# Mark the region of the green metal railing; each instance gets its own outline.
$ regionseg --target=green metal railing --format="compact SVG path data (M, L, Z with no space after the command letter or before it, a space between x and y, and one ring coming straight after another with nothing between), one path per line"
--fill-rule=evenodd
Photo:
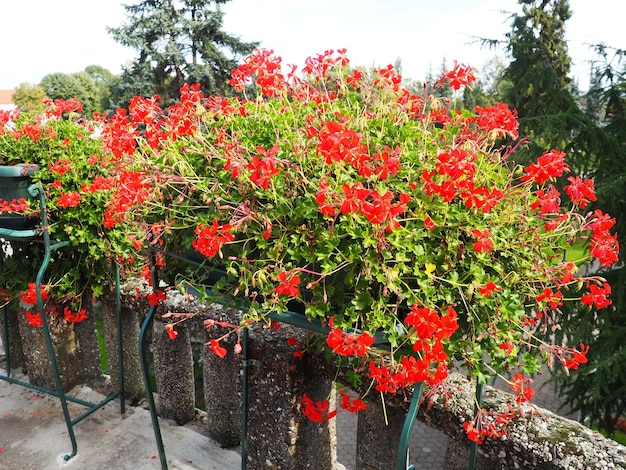
M112 400L119 397L121 414L125 413L123 361L123 349L121 331L121 302L118 294L116 305L116 315L118 348L119 384L118 390L114 392L98 403L94 403L73 397L65 393L49 328L42 295L42 283L50 262L52 251L68 246L69 242L55 242L51 241L49 232L44 191L39 185L30 185L28 191L33 198L39 198L40 216L39 225L34 228L19 229L13 228L0 228L0 238L10 242L37 243L43 244L44 252L41 264L37 272L35 281L37 306L41 320L43 333L50 364L50 369L54 379L56 389L50 389L34 385L11 377L11 362L8 318L9 312L5 306L4 310L4 331L3 344L5 348L5 356L1 362L5 365L6 375L0 375L0 379L15 384L57 397L60 402L72 447L72 451L64 456L64 460L68 461L77 454L77 443L74 430L74 426ZM74 418L69 414L68 401L88 408L85 412ZM117 291L119 292L120 277L118 265L116 272Z

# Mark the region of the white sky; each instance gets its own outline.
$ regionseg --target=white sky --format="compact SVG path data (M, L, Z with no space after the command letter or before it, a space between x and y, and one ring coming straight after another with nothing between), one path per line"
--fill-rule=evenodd
M232 0L224 6L224 30L247 41L261 41L261 46L273 50L283 58L283 63L301 66L306 58L329 49L346 48L353 65L385 66L401 59L404 77L424 79L430 69L437 73L444 59L449 65L455 60L480 69L488 58L500 54L494 50L481 49L479 44L469 44L475 36L502 39L510 29L507 12L521 11L516 0ZM0 89L11 89L24 82L39 83L45 75L56 72L75 73L90 65L101 65L117 75L123 64L135 57L136 53L115 43L105 28L120 26L125 20L124 3L136 3L136 0L25 0L0 0ZM569 50L581 88L585 89L589 68L588 61L594 57L586 44L601 42L616 48L626 49L626 36L623 32L626 3L613 0L569 0L574 16L566 23Z

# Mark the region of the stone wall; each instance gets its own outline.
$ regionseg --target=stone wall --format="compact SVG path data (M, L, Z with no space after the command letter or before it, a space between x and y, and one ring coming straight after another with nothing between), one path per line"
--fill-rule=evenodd
M626 469L626 448L577 422L558 416L547 410L536 408L532 405L524 404L526 418L516 418L510 423L506 437L496 440L486 440L479 448L478 468L482 470L523 468L571 470L580 469ZM462 429L462 423L473 418L473 384L460 374L452 373L446 382L447 389L451 395L446 401L443 397L434 402L430 409L421 408L419 418L430 425L444 432L451 437L447 469L454 470L466 469L469 456L469 444ZM483 407L494 410L502 410L509 406L516 406L514 395L486 386L483 395Z
M249 447L249 468L334 468L336 458L332 449L335 439L332 422L321 425L304 420L298 403L305 392L315 400L330 396L334 372L323 364L323 359L314 352L305 352L304 357L294 360L292 347L287 346L287 338L294 335L301 344L306 344L306 333L284 325L278 332L256 327L250 332L249 381L248 397L250 405L247 440ZM626 468L626 448L575 422L525 404L527 417L513 421L505 438L487 441L479 447L478 469L536 468L541 469L591 469ZM357 469L395 469L398 441L410 395L387 397L385 414L390 425L383 427L377 420L384 419L379 400L371 400L369 411L359 415L357 453ZM451 397L447 400L442 397L420 408L418 419L450 436L447 469L468 469L470 443L462 428L463 422L472 419L474 403L472 384L460 374L452 373L446 383ZM205 378L205 394L211 410L220 417L208 417L214 429L208 431L215 437L224 436L223 445L232 445L239 430L237 416L241 394L240 381L242 364L232 353L233 341L225 344L229 352L223 360L209 352L205 359L205 374L209 373L210 379ZM507 406L516 406L513 395L486 386L483 400L484 408L501 409ZM204 315L222 321L239 322L241 312L219 308L202 311ZM185 301L175 292L169 304L180 310ZM206 333L208 339L221 337L225 330L214 327ZM316 462L297 460L299 454L318 457ZM370 382L365 376L364 387ZM211 373L211 365L217 368Z
M301 469L334 470L337 465L335 448L336 437L334 420L319 423L309 421L302 413L301 402L304 392L315 401L329 399L332 405L335 401L334 379L342 375L327 365L313 349L304 351L301 357L287 339L293 337L296 343L306 345L311 333L292 327L283 326L275 332L259 324L250 329L244 352L235 354L235 345L243 339L237 334L230 335L219 343L227 349L225 358L219 358L205 345L202 351L202 377L194 376L192 338L206 342L224 336L230 329L215 325L208 330L203 323L208 319L239 324L241 312L219 306L205 306L173 289L168 292L168 301L161 306L150 331L158 407L161 416L182 424L198 417L193 387L200 382L204 389L207 433L224 447L241 446L248 458L247 469ZM558 416L546 410L536 410L530 405L525 405L526 418L513 420L505 437L498 440L487 440L479 449L477 468L481 470L523 468L548 469L626 469L626 448L575 422ZM395 468L398 440L411 394L409 389L405 395L386 396L384 411L378 398L369 401L369 410L358 415L357 436L357 470ZM448 397L441 396L420 408L418 419L449 436L446 470L468 469L470 444L461 425L472 418L474 405L472 385L464 376L453 372L446 382ZM144 284L134 281L126 285L122 300L125 380L128 396L137 401L145 394L137 346L140 325L149 307L143 296L150 290ZM112 382L117 382L117 348L113 332L115 306L114 296L108 295L102 299L107 349ZM484 408L498 410L514 404L514 396L486 386L483 401ZM196 312L195 318L176 326L179 335L172 341L165 331L165 324L171 320L171 314ZM242 403L245 394L248 405L247 421L242 420ZM24 357L27 370L35 370L31 354ZM369 385L369 379L364 376L362 394ZM247 427L246 437L242 440L242 425ZM388 425L380 424L386 418Z

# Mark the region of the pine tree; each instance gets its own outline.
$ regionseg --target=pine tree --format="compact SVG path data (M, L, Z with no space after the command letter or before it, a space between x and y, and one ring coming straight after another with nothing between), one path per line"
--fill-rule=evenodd
M522 7L522 14L512 14L512 30L507 35L508 42L507 50L512 60L502 76L512 84L503 97L504 101L517 110L520 123L520 135L529 136L528 148L519 152L516 157L521 164L533 160L543 152L552 148L568 152L568 164L575 173L589 175L597 164L597 159L608 143L593 121L583 111L579 105L578 99L573 93L573 85L570 76L571 61L565 37L565 25L571 14L568 0L518 0Z
M117 28L108 28L115 41L138 51L139 56L132 64L125 68L116 91L119 101L125 101L135 95L149 96L160 95L165 105L178 99L180 88L186 83L200 83L205 94L226 93L230 71L235 68L240 57L251 52L258 43L244 42L222 31L223 14L219 6L230 0L143 0L134 5L125 5L128 22Z

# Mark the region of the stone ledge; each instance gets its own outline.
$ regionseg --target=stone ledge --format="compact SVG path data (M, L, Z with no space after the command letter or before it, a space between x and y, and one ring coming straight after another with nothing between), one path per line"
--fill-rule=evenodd
M479 459L478 468L487 470L521 468L570 470L581 469L626 469L626 447L604 437L600 433L593 431L577 422L559 416L547 410L524 404L523 409L528 415L524 418L517 418L510 422L507 435L498 440L488 439L479 447ZM445 383L452 396L448 401L447 407L444 398L437 399L428 410L423 405L419 415L421 420L445 433L456 440L456 446L451 446L455 452L468 455L469 443L462 428L462 423L473 418L473 384L463 376L457 373L452 373ZM508 406L516 406L514 396L486 385L483 396L483 407L492 410L504 410ZM458 455L449 457L449 469L467 469L468 456ZM458 466L452 462L458 460Z

